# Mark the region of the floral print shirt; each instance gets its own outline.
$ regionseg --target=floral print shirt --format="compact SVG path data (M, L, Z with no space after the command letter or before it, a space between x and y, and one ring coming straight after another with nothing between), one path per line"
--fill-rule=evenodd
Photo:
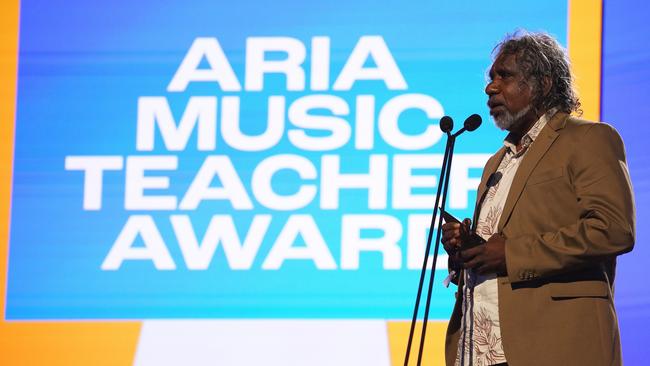
M503 349L499 322L497 281L495 274L479 275L472 270L465 270L464 275L464 285L462 289L462 323L457 355L454 365L461 366L472 365L476 366L491 365L507 362ZM504 141L506 152L495 174L490 187L486 193L481 206L476 227L477 233L487 241L497 230L498 224L515 174L529 147L555 111L551 110L541 117L522 138L522 148L517 152L516 142L512 141L513 137L510 133Z

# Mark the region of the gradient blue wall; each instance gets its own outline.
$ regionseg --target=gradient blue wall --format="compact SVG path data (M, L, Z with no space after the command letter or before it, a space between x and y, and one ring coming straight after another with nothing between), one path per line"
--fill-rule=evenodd
M650 327L650 288L646 283L648 272L650 229L647 222L650 217L650 157L647 139L650 135L650 125L647 120L650 115L650 67L650 49L647 44L650 33L650 23L648 17L650 6L646 1L622 0L624 1L605 1L603 18L602 109L602 120L613 124L620 132L625 142L628 156L628 160L635 192L637 212L637 231L636 246L633 252L620 258L618 264L616 286L616 301L622 334L624 362L629 365L638 365L647 364L650 353L647 343L647 331Z

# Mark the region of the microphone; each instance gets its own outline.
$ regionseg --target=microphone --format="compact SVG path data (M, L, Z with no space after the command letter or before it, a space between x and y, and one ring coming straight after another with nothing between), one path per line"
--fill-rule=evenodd
M470 131L470 132L475 130L480 126L482 122L482 118L477 114L473 114L467 118L464 122L464 126L463 127L451 136L456 137L466 131Z
M464 127L467 131L471 131L470 132L475 130L480 126L482 122L482 118L477 114L473 114L467 118L464 122Z
M447 116L443 116L440 121L439 125L442 132L449 133L453 128L453 121L451 117Z
M501 179L503 175L502 172L493 172L489 177L486 183L486 186L488 189L492 187L497 185Z

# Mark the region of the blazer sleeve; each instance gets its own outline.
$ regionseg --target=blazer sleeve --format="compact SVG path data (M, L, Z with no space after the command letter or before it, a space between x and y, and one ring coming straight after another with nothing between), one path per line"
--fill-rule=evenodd
M575 148L569 158L568 167L580 214L575 223L567 226L560 227L555 231L523 235L506 239L506 262L509 279L512 283L557 275L602 261L603 259L631 251L634 245L635 227L635 210L631 183L625 157L624 145L618 133L609 125L602 123L585 125L575 142ZM552 202L548 204L563 204L560 202Z

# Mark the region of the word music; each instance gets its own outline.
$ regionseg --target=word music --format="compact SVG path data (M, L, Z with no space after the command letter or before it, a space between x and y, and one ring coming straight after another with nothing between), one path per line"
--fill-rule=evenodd
M175 270L181 262L190 270L208 270L219 245L231 270L246 270L258 263L262 270L279 270L286 261L311 261L318 270L360 268L363 251L381 254L383 269L418 269L430 219L424 212L395 215L400 210L431 210L443 155L422 151L438 144L443 136L437 124L445 109L435 97L411 91L385 40L379 36L361 36L338 72L332 76L330 37L312 37L308 48L301 40L289 37L247 37L242 71L238 75L217 38L196 37L168 84L165 95L138 97L135 125L135 154L93 155L66 155L64 169L82 175L81 206L86 212L106 209L105 180L118 180L123 187L123 201L118 206L127 215L100 268L112 272L132 261L149 261L156 270ZM480 170L488 158L487 154L456 154L450 176L449 207L468 208L469 194L477 188ZM246 116L247 101L259 99L260 92L266 101L264 118ZM215 95L189 95L192 85L215 86ZM359 83L378 83L377 94L353 93ZM414 127L400 122L406 112L422 121ZM215 213L204 207L208 202L219 202L229 208ZM198 234L193 221L198 217L209 220L207 228ZM266 80L269 75L280 75L285 79L282 88ZM347 190L355 190L357 199L349 202L342 198ZM168 248L177 245L182 258L173 258ZM403 91L399 94L380 94L384 90ZM366 238L365 231L372 230L377 234ZM177 95L188 98L179 105ZM259 132L251 135L251 126ZM285 213L278 217L270 213Z

